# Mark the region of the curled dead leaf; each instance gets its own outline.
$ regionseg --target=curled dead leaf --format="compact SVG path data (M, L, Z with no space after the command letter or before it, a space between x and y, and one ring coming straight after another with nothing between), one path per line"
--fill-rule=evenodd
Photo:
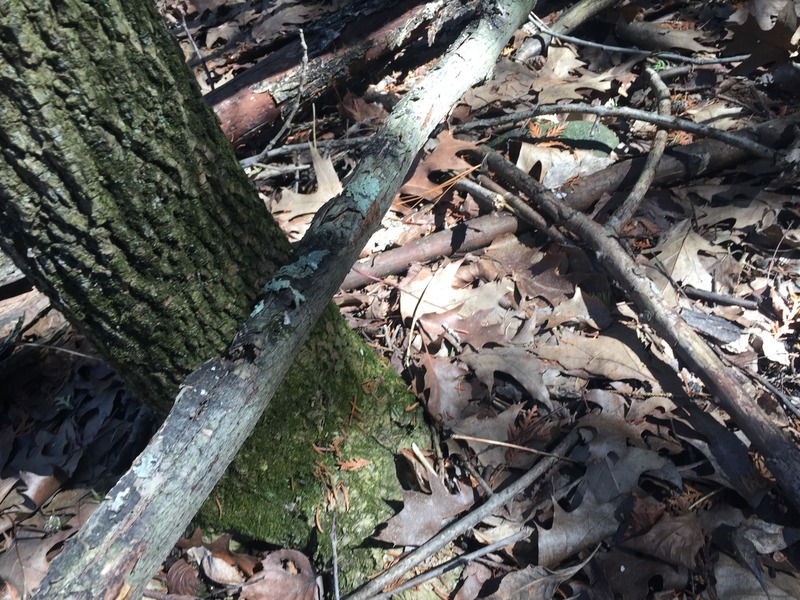
M197 575L195 568L184 559L180 559L172 565L167 573L166 579L168 588L170 594L185 595L191 596L195 595L201 583Z
M316 580L316 574L308 558L299 551L287 549L274 552L268 555L261 563L263 570L257 573L244 585L240 596L240 600L317 600L320 596Z

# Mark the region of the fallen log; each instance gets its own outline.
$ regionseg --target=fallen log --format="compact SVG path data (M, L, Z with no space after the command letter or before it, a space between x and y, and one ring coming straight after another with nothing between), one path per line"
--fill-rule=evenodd
M657 167L654 185L684 181L736 165L754 156L746 150L712 139L705 139L683 146L669 148ZM618 162L604 169L563 187L559 191L565 195L570 206L577 210L588 210L602 195L625 191L631 188L644 164L647 156L641 156L632 159ZM779 139L790 123L798 121L796 116L772 120L755 126L752 131L756 139L765 146L781 147L790 141Z
M432 8L431 4L423 3L412 6L402 3L348 24L340 33L335 46L327 47L319 56L314 56L314 40L309 40L310 58L302 88L303 99L311 99L360 72L376 71L386 58L418 38L432 41L441 27L467 18L471 12L462 3L440 3ZM300 91L302 75L300 67L303 52L300 41L296 40L288 44L231 81L206 95L206 100L214 109L220 119L223 132L235 146L253 137L262 128L279 119L285 106L291 105Z

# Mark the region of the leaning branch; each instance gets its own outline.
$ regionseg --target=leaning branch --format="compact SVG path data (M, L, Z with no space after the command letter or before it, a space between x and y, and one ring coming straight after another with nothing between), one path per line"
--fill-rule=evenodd
M572 209L534 179L488 148L482 148L481 153L490 168L502 179L526 195L539 211L554 222L568 230L597 255L603 257L603 266L624 290L639 312L684 362L691 369L697 374L722 408L726 411L759 453L787 498L794 507L800 507L800 450L761 409L752 395L748 394L736 378L733 371L718 358L711 348L683 319L678 313L665 305L660 292L656 291L651 281L632 260L609 228L595 222L585 215Z
M483 80L492 71L496 57L536 2L531 1L499 0L483 3L487 12L464 30L440 62L416 88L407 93L366 151L367 158L359 165L344 191L317 214L292 263L277 271L251 315L237 335L227 355L207 362L186 379L170 414L155 437L53 564L35 597L42 598L139 598L148 580L181 534L255 425L288 370L295 355L382 218L420 148L438 123L469 88ZM190 480L175 475L184 472Z
M624 225L631 219L641 203L655 178L658 166L662 158L667 145L667 132L661 127L655 134L653 144L637 181L625 200L606 225L619 234ZM645 67L645 71L651 82L651 88L656 94L658 114L669 118L671 110L671 98L669 90L655 71L649 67Z

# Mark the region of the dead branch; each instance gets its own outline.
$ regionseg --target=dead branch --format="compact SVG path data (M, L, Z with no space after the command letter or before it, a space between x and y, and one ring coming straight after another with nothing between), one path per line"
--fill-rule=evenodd
M583 104L564 104L562 105L542 105L530 110L523 111L492 119L477 120L458 127L461 131L482 127L522 121L543 115L571 113L596 115L600 117L617 117L648 122L670 130L676 129L724 142L729 145L743 149L756 156L776 161L779 157L778 151L757 142L741 134L727 132L675 117L663 116L642 110L623 107L616 107L594 106Z
M787 498L796 508L800 506L800 449L772 422L740 384L731 370L720 360L709 346L678 314L663 303L661 292L657 291L650 280L629 256L612 231L557 200L551 192L491 149L482 148L481 153L493 171L528 197L544 215L571 232L580 242L593 251L609 273L628 294L642 316L667 343L684 363L697 374L720 405L730 416L760 454Z
M531 537L532 529L523 526L520 530L498 541L482 547L477 550L461 555L422 573L385 592L373 596L371 600L387 600L405 591L413 589L430 580L438 577L459 566L465 566L478 559L492 553L497 552L509 547L519 541Z
M746 149L734 147L714 139L707 139L684 146L679 146L668 149L657 170L654 184L661 184L688 180L692 178L736 165L752 156ZM562 187L560 191L566 195L566 200L575 210L586 210L604 194L623 192L632 186L646 161L645 157L637 157L632 159L616 163L596 173L582 178L574 183ZM781 138L784 132L800 115L792 117L773 120L758 125L750 132L764 145L779 147L785 143Z
M225 356L208 361L185 380L171 412L149 445L107 496L95 513L55 560L35 597L52 599L141 597L144 586L225 470L267 406L297 353L367 240L377 228L411 164L430 133L468 88L484 79L492 70L497 56L535 2L503 1L485 4L486 12L463 31L439 64L397 106L366 152L367 157L356 169L344 192L320 210L292 262L278 271Z
M604 10L616 4L618 0L582 0L562 14L549 30L544 31L539 23L534 22L532 16L528 18L537 30L542 32L523 43L515 58L520 61L528 60L541 54L543 50L551 41L551 37L567 34L597 15Z
M402 246L361 261L354 265L342 284L342 289L353 289L361 287L388 275L398 273L407 269L409 265L415 262L426 262L458 252L469 252L488 245L497 237L505 233L516 233L522 226L519 220L509 214L495 213L464 222L450 229L429 235Z
M395 582L406 573L430 557L459 536L469 531L508 502L516 495L530 487L570 452L580 439L577 429L567 434L551 451L553 455L545 457L537 463L527 472L503 490L493 495L482 504L446 527L432 538L355 592L347 596L343 600L366 600L374 596L387 586Z
M302 51L302 56L300 66L300 72L297 93L291 108L279 131L273 137L263 150L252 158L253 163L259 163L274 147L283 137L289 129L300 107L305 88L308 68L308 48L305 39L303 30L299 28L299 38Z
M743 61L750 57L750 54L723 57L703 58L697 58L671 52L642 50L638 48L623 47L593 42L567 35L563 27L556 27L557 23L551 28L546 27L540 20L529 17L529 28L542 32L543 36L551 36L563 41L582 46L601 49L606 51L639 56L643 58L655 58L679 62L697 66L707 65L728 64ZM594 9L595 0L588 0L587 5Z
M494 237L506 232L517 232L519 224L513 216L478 217L449 231L439 232L414 241L411 245L394 249L356 263L342 285L342 289L353 289L361 287L377 279L404 271L411 262L424 262L459 251L469 251L488 245ZM717 140L703 140L693 144L671 148L659 161L653 181L657 184L679 180L684 180L731 166L751 156L747 150L730 146ZM567 203L576 210L586 210L603 195L629 189L637 181L647 162L647 157L639 157L617 163L561 188ZM779 144L782 133L793 119L780 119L758 125L752 132L762 144ZM525 218L532 209L523 202L509 198L504 201L510 211L539 230L547 231L551 239L559 240L547 226L543 226L540 219ZM490 179L484 185L493 185ZM503 194L504 190L495 193Z
M459 3L440 3L436 11L431 11L428 3L420 3L400 11L395 7L363 17L361 22L352 23L342 32L335 49L330 49L310 59L304 75L300 66L303 50L299 41L288 44L231 81L206 95L206 100L214 109L220 119L225 136L235 145L245 141L258 132L263 126L275 122L301 92L303 101L316 97L335 83L344 81L358 72L376 68L376 64L420 36L434 36L443 23L470 16L467 7Z
M655 178L658 166L662 158L667 145L667 133L665 129L659 128L655 135L651 150L648 154L643 168L636 183L623 203L612 217L607 224L610 228L619 233L621 229L632 217L638 208L647 191ZM658 115L669 117L671 113L671 97L668 89L656 72L649 67L645 67L646 72L651 82L652 88L656 95Z

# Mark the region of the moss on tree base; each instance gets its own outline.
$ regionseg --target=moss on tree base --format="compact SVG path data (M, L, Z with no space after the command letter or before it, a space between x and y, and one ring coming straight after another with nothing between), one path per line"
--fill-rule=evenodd
M318 565L330 566L330 528L334 506L337 514L337 548L342 589L350 589L381 568L383 552L370 547L368 537L396 511L389 503L403 500L395 461L399 451L415 442L422 448L430 447L430 438L415 399L395 371L380 361L346 323L332 303L298 356L284 382L252 434L197 516L199 526L218 531L236 531L282 547L301 549L313 556ZM317 518L324 531L317 530Z

